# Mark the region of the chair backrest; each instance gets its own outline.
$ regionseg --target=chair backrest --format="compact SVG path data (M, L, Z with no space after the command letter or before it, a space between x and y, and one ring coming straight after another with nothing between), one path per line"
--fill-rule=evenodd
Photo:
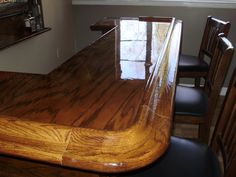
M217 153L220 151L223 158L224 170L224 176L227 177L235 177L236 175L236 69L235 69L228 88L227 94L222 107L219 118L217 122L216 127L214 131L213 136L211 143L211 146L214 152Z
M209 67L209 71L205 82L205 91L208 95L208 110L206 118L206 126L207 124L210 129L210 127L217 103L221 89L223 85L226 75L232 59L234 51L234 48L231 43L226 37L223 33L219 34L217 39L216 46L213 56L212 61Z
M214 52L213 56L212 60L213 59L209 67L209 71L207 76L206 78L205 91L208 93L209 97L214 97L218 95L220 91L224 81L226 75L233 56L234 50L234 48L232 44L227 38L224 33L220 33L217 38L215 51Z
M208 16L202 40L200 48L198 57L201 59L203 59L205 55L209 57L211 59L213 55L216 46L217 40L217 38L218 34L223 33L227 36L231 25L230 26L230 22L225 22L221 20Z

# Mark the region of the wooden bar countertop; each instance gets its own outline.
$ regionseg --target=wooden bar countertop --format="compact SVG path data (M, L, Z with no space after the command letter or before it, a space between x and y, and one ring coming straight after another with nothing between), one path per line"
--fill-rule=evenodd
M178 59L179 55L182 25L180 21L173 18L155 18L144 17L140 18L122 18L116 21L115 27L92 44L78 53L53 71L46 75L29 74L9 72L0 72L0 154L8 155L70 167L97 172L122 172L140 168L149 164L160 157L168 147L172 122L174 93Z

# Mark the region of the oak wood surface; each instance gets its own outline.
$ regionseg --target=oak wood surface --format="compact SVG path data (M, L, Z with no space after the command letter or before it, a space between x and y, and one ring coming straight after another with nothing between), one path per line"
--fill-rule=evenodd
M174 19L167 18L167 22L163 22L163 17L160 22L147 22L136 19L121 20L115 28L47 75L41 75L20 73L0 72L0 153L9 155L81 169L99 172L119 172L133 170L144 166L152 162L162 155L168 146L171 128L173 109L173 101L175 89L175 84L182 26L180 21ZM130 29L126 29L127 25L132 27L135 35L128 40Z
M66 168L59 166L46 164L34 162L35 161L28 161L16 158L12 158L5 156L0 156L0 176L3 177L102 177L101 175L84 171L80 171L75 169L70 168Z

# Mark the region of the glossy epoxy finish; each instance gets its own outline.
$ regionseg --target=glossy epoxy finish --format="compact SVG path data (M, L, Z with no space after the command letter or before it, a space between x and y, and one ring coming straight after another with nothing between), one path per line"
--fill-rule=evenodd
M181 32L181 23L167 18L165 22L158 22L158 18L153 22L136 19L121 19L113 30L103 36L93 44L80 52L48 75L38 75L0 72L1 81L0 126L0 153L14 155L89 170L103 172L116 172L134 169L147 165L157 158L164 152L168 145L170 133L176 72Z
M111 130L119 130L131 126L136 120L136 115L144 94L147 81L155 66L169 29L170 23L149 23L148 22L129 19L131 20L121 20L119 27L99 40L92 46L84 50L54 71L46 76L34 76L28 75L11 77L1 84L3 89L11 87L7 92L3 91L0 94L3 99L0 105L0 114L12 116L22 119L80 127ZM131 32L130 28L134 29Z

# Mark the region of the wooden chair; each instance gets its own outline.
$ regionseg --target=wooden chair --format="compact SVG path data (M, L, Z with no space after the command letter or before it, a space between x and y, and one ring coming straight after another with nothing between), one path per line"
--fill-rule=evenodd
M235 68L229 87L226 97L223 104L225 108L221 110L221 117L217 122L216 127L217 127L215 131L214 132L211 144L212 149L217 153L221 152L223 159L223 168L225 173L225 177L231 177L236 176L236 70Z
M233 55L234 49L231 43L225 36L222 32L218 37L218 42L217 42L215 51L213 55L212 61L209 67L209 71L206 79L206 83L204 89L193 87L195 88L181 86L177 86L176 90L175 103L175 116L174 121L177 123L187 123L199 125L199 137L202 141L207 143L209 136L210 126L214 113L219 95Z
M158 160L152 164L142 169L136 171L121 175L119 176L130 177L223 177L236 177L236 69L230 82L230 84L224 104L223 104L221 113L218 120L217 126L214 131L211 147L205 144L195 141L174 137L171 138L170 146L164 155ZM223 157L224 161L223 160L224 172L221 171L221 164L217 157L218 152L222 152Z
M179 65L178 70L178 78L182 77L186 77L195 78L195 84L198 88L200 85L200 80L201 76L203 78L207 77L207 74L209 70L209 64L203 59L207 57L211 60L216 46L217 37L219 33L224 33L227 37L230 28L230 24L229 22L225 22L215 18L208 16L203 36L198 56L184 55L180 55Z

